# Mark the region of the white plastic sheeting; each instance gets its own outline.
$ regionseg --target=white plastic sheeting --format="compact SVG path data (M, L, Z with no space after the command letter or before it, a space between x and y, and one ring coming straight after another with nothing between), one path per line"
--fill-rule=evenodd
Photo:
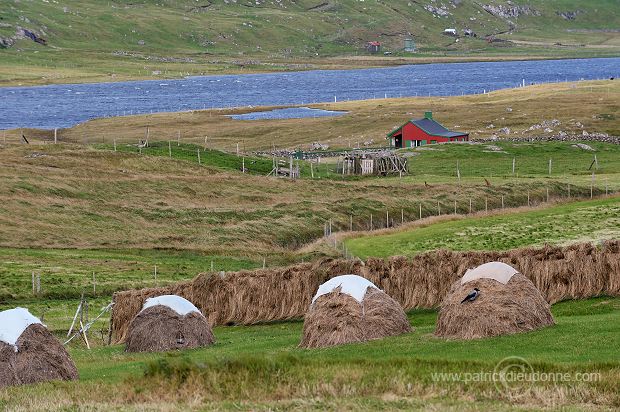
M161 305L168 307L178 313L179 315L184 316L192 312L202 313L191 302L179 296L175 295L163 295L158 297L148 298L143 306L142 311L150 307Z
M0 312L0 341L4 342L15 347L16 343L19 338L28 327L33 324L42 324L38 318L34 316L25 308L18 307L18 308L8 310Z
M312 304L321 296L330 293L340 286L341 290L341 293L345 293L351 296L359 302L361 303L366 293L367 288L371 287L378 289L374 284L361 276L349 274L350 275L343 275L335 277L322 284L312 300Z
M478 279L486 278L495 280L503 284L507 284L514 274L519 273L516 269L509 265L502 262L489 262L472 269L468 269L461 280L461 284L463 284Z

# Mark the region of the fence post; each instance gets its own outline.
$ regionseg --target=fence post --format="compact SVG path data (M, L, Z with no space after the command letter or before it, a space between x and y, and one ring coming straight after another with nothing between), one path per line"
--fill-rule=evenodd
M200 166L201 162L200 149L197 149L198 162Z
M169 156L170 158L172 157L171 142L172 141L168 141Z
M550 157L548 167L548 174L551 175L552 171L552 160Z
M93 296L96 296L96 280L95 273L93 270L92 274L93 286Z
M546 200L548 204L549 202L549 189L547 186L546 191Z
M373 228L373 216L371 212L370 217L370 229L372 232Z
M502 195L501 198L501 206L503 210L504 208L504 195Z
M419 207L419 218L422 219L422 206L420 202Z
M528 189L527 194L527 204L529 208L530 205L530 193Z
M470 197L469 202L469 212L471 215L472 211L472 200Z
M118 151L117 150L116 143L116 139L113 140L114 152Z
M485 198L485 212L488 213L488 198Z
M437 204L438 210L438 216L441 216L440 202L438 200Z
M457 212L457 202L458 201L454 200L454 213L456 216Z
M384 227L389 228L389 211L390 210L386 209L386 226Z
M404 210L405 209L401 208L401 225L404 224Z
M350 231L353 231L353 226L352 215L350 215Z

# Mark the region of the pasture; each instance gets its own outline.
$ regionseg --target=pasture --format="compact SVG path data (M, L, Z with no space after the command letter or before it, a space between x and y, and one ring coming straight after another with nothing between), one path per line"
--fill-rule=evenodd
M595 82L581 85L549 85L444 100L402 99L324 105L351 111L344 118L257 122L255 130L210 111L97 120L61 132L61 144L50 144L50 132L36 130L32 145L17 144L12 130L0 146L0 310L24 305L41 318L59 338L65 336L82 292L89 301L91 318L120 290L170 285L193 278L198 273L279 267L343 254L331 241L343 242L355 257L409 255L441 248L457 250L503 250L521 247L619 238L620 149L615 144L585 141L593 150L576 146L576 142L513 142L500 140L474 144L434 145L401 152L409 157L411 174L403 177L344 177L338 174L333 161L312 165L300 161L301 178L295 181L267 177L273 161L250 152L271 147L275 135L282 136L281 145L291 148L308 144L320 136L332 139L346 135L335 147L348 148L348 141L367 139L351 130L367 128L375 134L433 104L450 127L460 124L484 137L506 126L525 136L532 123L555 117L573 129L612 133L618 130L618 119L614 117L616 82ZM88 335L94 348L89 351L77 340L68 346L82 376L79 382L42 384L0 390L0 406L9 410L90 409L255 409L388 409L435 408L444 410L613 409L620 406L617 320L620 304L617 296L556 303L551 307L558 325L530 333L466 342L444 340L432 337L437 311L416 309L407 314L415 332L381 341L319 350L297 349L303 324L298 320L246 326L216 326L214 347L180 353L127 355L119 345L106 346L108 314L96 322ZM490 372L506 356L522 356L536 371L568 373L572 380L535 383L517 397L497 389L494 382L463 379L476 372ZM145 125L151 124L151 146L139 149L136 142L144 137ZM248 130L248 140L238 156L235 151L240 130ZM587 382L574 379L580 373L595 373L598 378ZM41 276L41 291L33 293L32 276ZM469 119L471 105L480 111L482 120ZM182 123L186 128L178 145L174 136ZM565 106L556 104L567 95L576 97ZM532 120L531 108L547 110ZM335 235L323 238L329 221ZM473 125L493 122L495 130Z
M543 407L553 410L563 408L596 410L612 409L619 404L618 334L615 320L620 310L619 298L597 298L588 300L557 303L551 309L558 325L535 332L467 342L448 341L432 337L437 312L429 310L416 310L409 313L409 320L415 329L412 333L379 341L318 350L297 349L301 334L301 322L280 322L266 325L218 327L214 329L217 344L208 348L177 353L157 354L126 354L121 346L99 347L89 351L77 344L69 349L78 367L81 379L75 383L54 383L0 390L0 405L9 409L45 409L82 408L99 410L120 408L133 410L144 409L254 409L382 409L403 410L431 405L442 410L465 406L465 410L524 410ZM493 381L474 381L475 373L492 373L497 363L509 356L523 357L537 372L567 374L567 380L556 382L534 382L530 385L519 386L512 392L497 389ZM577 381L579 374L591 374L592 381Z

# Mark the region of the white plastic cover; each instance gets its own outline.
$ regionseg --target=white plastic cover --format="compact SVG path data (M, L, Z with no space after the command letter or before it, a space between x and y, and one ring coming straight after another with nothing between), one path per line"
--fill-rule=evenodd
M7 310L0 312L0 341L10 345L15 346L17 341L24 331L32 324L42 324L38 318L34 316L25 308L18 307L18 308Z
M359 302L361 303L368 287L378 288L371 282L361 276L349 274L350 275L343 275L335 277L322 284L319 288L312 301L313 304L317 298L331 292L336 288L341 287L341 293L345 293L351 296Z
M168 307L178 313L179 315L184 316L192 312L202 313L191 302L179 296L175 295L163 295L156 297L152 298L148 298L143 306L142 311L148 308L153 306L162 305Z
M511 266L502 262L489 262L472 269L468 269L461 280L461 284L478 279L485 278L495 280L503 284L507 284L513 275L519 272Z

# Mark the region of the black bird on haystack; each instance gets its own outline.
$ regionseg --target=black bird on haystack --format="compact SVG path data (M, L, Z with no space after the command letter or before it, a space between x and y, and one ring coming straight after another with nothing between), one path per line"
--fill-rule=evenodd
M478 288L474 288L472 292L465 297L461 302L462 303L469 301L471 302L475 300L479 295L480 294L480 290Z

